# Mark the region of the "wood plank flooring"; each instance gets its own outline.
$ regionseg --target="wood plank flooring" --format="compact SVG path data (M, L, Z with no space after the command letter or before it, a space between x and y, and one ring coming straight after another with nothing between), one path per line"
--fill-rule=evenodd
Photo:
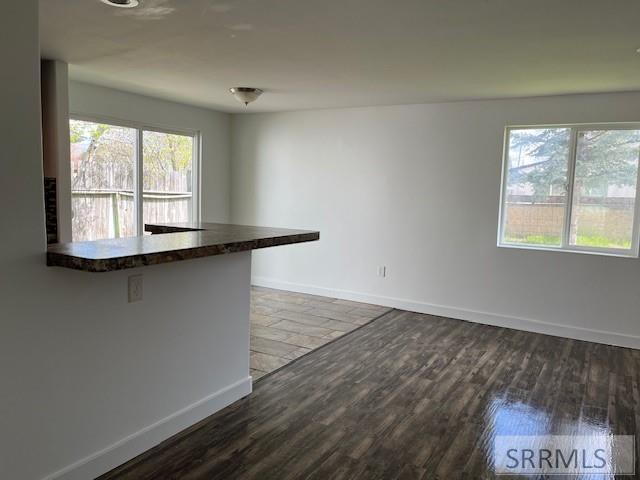
M497 434L636 434L640 413L640 351L571 340L407 312L394 311L303 357L255 383L254 393L105 475L100 480L203 479L322 479L493 479L491 460L492 441Z
M255 380L289 363L293 360L369 322L390 310L386 307L342 300L331 298L252 286L251 295L251 374Z

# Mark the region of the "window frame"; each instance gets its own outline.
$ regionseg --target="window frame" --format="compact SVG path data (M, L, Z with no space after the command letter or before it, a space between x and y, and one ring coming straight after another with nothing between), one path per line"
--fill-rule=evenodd
M499 213L497 239L497 246L503 248L510 248L547 251L576 253L634 258L638 258L640 249L640 217L639 213L640 205L640 154L639 156L636 183L636 192L633 215L631 248L625 249L570 245L570 230L573 207L573 198L577 157L578 133L582 131L599 130L640 130L640 122L592 123L525 125L507 125L504 131ZM510 138L511 131L525 129L554 129L570 129L569 149L567 169L567 201L560 246L550 246L519 243L512 243L503 241L503 236L506 218L505 209L509 160Z
M136 152L134 162L134 209L136 232L136 236L145 235L143 212L143 136L145 131L193 137L192 168L192 217L191 222L201 222L201 130L191 129L140 122L102 115L94 115L75 112L70 112L69 121L73 120L104 124L136 130ZM73 193L69 190L69 199Z

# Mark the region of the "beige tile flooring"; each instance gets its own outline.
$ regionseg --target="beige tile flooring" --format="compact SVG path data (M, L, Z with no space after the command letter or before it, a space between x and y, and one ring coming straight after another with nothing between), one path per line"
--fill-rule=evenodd
M251 374L255 380L266 374L283 366L295 359L349 332L391 310L385 307L325 297L252 286L251 295Z

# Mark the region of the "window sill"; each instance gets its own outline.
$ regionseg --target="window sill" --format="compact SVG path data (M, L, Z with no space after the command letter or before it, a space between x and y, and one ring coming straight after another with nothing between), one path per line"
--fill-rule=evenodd
M521 244L510 244L498 243L496 247L500 248L526 250L540 251L562 253L582 254L599 256L616 257L623 258L638 259L638 254L628 251L602 250L601 251L569 248L551 247Z

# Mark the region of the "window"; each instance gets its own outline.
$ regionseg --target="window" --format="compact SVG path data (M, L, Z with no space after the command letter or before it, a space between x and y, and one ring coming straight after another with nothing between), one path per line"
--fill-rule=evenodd
M588 125L525 127L510 127L506 130L499 233L499 245L638 256L637 194L638 162L640 151L640 125L601 125Z
M116 238L143 234L143 223L164 222L187 222L198 218L194 173L197 162L197 134L190 135L71 119L70 124L71 155L72 239L76 241Z
M143 206L145 223L181 222L190 221L193 217L193 189L192 185L194 138L188 136L149 131L143 131Z

